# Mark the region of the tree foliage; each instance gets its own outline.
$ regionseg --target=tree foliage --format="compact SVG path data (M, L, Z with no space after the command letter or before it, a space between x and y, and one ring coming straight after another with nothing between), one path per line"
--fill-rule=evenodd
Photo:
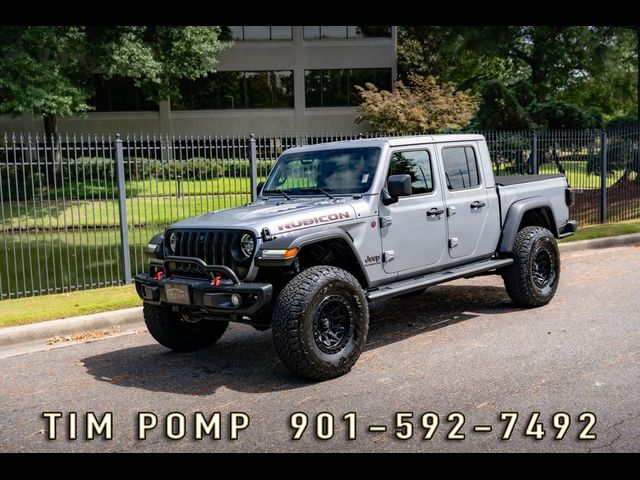
M531 122L526 111L518 101L514 93L497 80L486 82L481 94L481 102L473 123L474 128L490 130L510 130L527 129L531 127Z
M477 99L467 91L457 91L451 83L441 83L433 76L422 77L418 75L410 75L406 86L401 80L395 82L394 91L380 90L369 82L364 87L356 86L362 99L361 112L356 121L368 121L372 129L391 133L434 133L447 129L460 129L467 125L477 109L478 103Z
M604 124L602 114L598 109L593 109L583 110L573 104L553 99L546 102L540 103L534 102L529 108L529 114L532 120L539 126L550 129L587 129L602 128Z
M96 58L104 59L94 66L94 71L101 73L107 78L117 77L132 78L137 86L141 88L150 100L160 101L169 98L180 98L179 83L182 79L194 80L214 71L217 64L216 56L227 44L219 40L221 35L220 27L198 26L122 26L102 28L90 27L87 32Z
M0 30L0 113L20 114L33 111L37 116L58 115L68 115L89 110L87 100L91 92L87 82L86 73L89 61L84 55L87 45L83 27L60 27L38 26L23 27L13 26L2 26Z
M640 49L640 27L586 26L447 26L443 27L399 27L398 64L400 78L405 78L412 73L424 75L437 75L444 81L454 83L458 89L469 89L473 92L481 92L486 82L496 80L513 92L519 104L525 108L535 100L540 103L555 99L576 105L581 108L597 107L608 117L637 112L639 80L638 73L638 53Z
M91 110L89 100L94 93L93 76L97 74L107 79L116 77L133 79L134 83L144 91L148 99L157 101L179 95L179 81L184 78L194 79L215 71L217 54L228 44L220 40L220 28L212 26L178 27L162 26L69 27L65 26L2 26L0 30L0 113L19 114L29 112L44 118L47 134L55 133L57 116L66 116Z

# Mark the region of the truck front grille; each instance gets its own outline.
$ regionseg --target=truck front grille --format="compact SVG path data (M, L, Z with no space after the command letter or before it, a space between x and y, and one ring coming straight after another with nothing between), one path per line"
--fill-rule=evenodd
M240 252L239 245L241 236L250 232L233 230L172 230L165 235L165 251L170 255L199 258L209 265L223 265L232 269L240 279L244 278L248 272L252 258L246 259ZM176 269L176 274L192 277L200 277L205 276L192 264L177 264ZM175 252L170 249L170 238L172 233L176 234Z

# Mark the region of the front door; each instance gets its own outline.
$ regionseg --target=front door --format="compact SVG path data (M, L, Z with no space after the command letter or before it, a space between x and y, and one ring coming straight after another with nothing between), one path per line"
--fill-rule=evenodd
M391 160L388 175L410 174L412 182L412 195L399 198L398 202L387 206L380 203L382 249L384 253L383 260L384 269L386 273L407 272L437 265L446 254L446 225L442 186L438 180L434 163L433 151L427 147L391 150Z
M478 163L478 157L475 147L475 143L449 146L439 145L446 188L444 188L447 211L449 256L453 259L458 259L466 257L472 258L478 255L477 248L487 222L489 209L488 194L482 178Z

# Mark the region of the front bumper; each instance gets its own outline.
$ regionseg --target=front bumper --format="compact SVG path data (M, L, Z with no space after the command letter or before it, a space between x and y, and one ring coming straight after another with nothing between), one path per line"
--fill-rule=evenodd
M213 266L207 265L200 259L188 257L167 257L163 263L164 278L158 279L151 275L145 273L136 275L135 280L136 291L142 300L148 303L158 305L176 305L186 309L203 311L214 314L232 315L252 315L272 301L273 289L271 284L263 283L241 282L231 270L223 266ZM193 278L171 274L176 262L185 262L194 264L208 275L208 278ZM181 294L178 302L175 294L169 300L166 289L180 290ZM231 300L234 295L241 300L236 304Z

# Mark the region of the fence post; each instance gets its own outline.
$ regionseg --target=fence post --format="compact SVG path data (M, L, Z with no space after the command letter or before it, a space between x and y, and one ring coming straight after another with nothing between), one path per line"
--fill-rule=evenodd
M129 248L129 239L127 219L126 200L125 171L123 153L123 144L119 133L116 136L116 145L115 154L117 178L118 201L121 243L121 256L123 264L123 283L130 284L132 280L131 271L130 253Z
M177 198L181 198L182 194L182 176L180 175L176 175L176 194Z
M533 132L532 136L532 140L531 169L531 175L538 175L538 160L537 156L538 146L538 139L537 132Z
M602 131L601 138L601 145L600 168L600 223L607 223L607 187L606 183L607 179L607 154L608 146L607 133Z
M250 173L251 197L251 201L254 202L257 200L257 156L256 141L253 133L250 136L250 146L249 153Z

